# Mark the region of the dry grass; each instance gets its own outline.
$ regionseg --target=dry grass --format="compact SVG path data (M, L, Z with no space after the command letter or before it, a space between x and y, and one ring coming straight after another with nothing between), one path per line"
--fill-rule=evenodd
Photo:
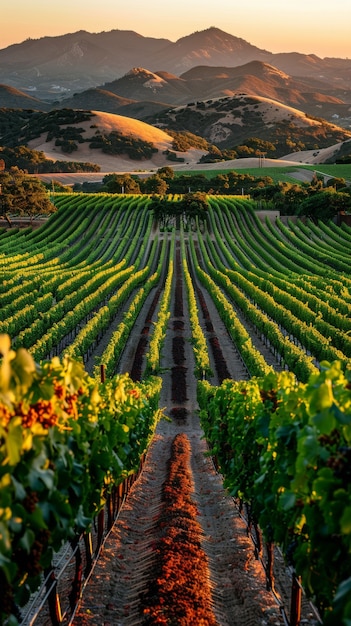
M97 149L90 149L89 142L78 144L78 150L69 155L63 153L60 148L55 146L55 140L46 142L46 133L40 137L29 142L29 148L44 152L47 158L56 161L71 161L97 163L103 172L126 172L143 169L156 169L167 163L166 156L162 154L165 150L172 150L172 137L162 130L136 119L109 113L93 111L94 117L90 120L78 123L80 127L85 129L84 138L93 138L98 130L106 134L117 132L126 136L132 136L143 141L153 143L158 150L151 160L133 161L128 158L117 155L108 155ZM189 151L190 162L198 160L200 151L196 150L194 155ZM54 175L55 180L62 180L58 176ZM54 178L50 174L49 179Z
M78 144L78 150L69 155L63 153L60 148L55 146L54 140L47 143L45 134L29 143L30 148L43 151L47 158L54 160L70 160L94 163L100 166L101 173L53 174L40 175L41 179L47 182L53 179L69 185L78 182L89 181L94 182L102 180L104 174L113 172L122 173L144 172L149 174L164 166L171 166L174 170L183 171L208 169L213 170L249 168L255 168L260 167L259 158L236 159L224 162L205 164L200 164L199 160L205 151L193 148L184 153L178 152L178 156L184 159L183 163L170 162L164 153L167 149L172 151L172 137L162 130L136 119L114 114L97 111L93 111L94 116L91 120L78 124L85 129L85 138L93 137L98 129L107 134L114 131L126 135L131 135L144 141L153 143L158 150L151 159L139 161L132 160L123 155L108 155L97 149L91 149L88 143ZM336 144L327 148L317 150L303 151L286 155L280 159L264 159L264 165L268 167L279 167L300 164L313 164L322 163L336 152L342 144ZM270 124L277 119L277 115L285 119L289 113L294 114L295 124L300 114L299 123L313 125L319 123L307 117L296 109L280 104L277 112L277 103L269 98L260 98L260 109L266 124Z

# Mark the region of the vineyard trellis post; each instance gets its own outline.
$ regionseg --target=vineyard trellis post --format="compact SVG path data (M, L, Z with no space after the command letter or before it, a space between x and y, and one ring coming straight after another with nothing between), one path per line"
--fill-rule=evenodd
M291 598L290 621L291 626L298 626L300 622L301 614L302 591L301 585L300 578L294 574L292 580Z
M52 626L59 626L62 622L62 613L59 595L58 596L57 589L57 580L53 569L48 572L48 576L46 581L46 585L48 596L48 605Z

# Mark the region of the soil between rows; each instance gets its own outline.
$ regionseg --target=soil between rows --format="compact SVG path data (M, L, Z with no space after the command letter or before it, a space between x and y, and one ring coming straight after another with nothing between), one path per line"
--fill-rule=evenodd
M116 523L107 539L92 576L86 586L73 622L74 626L136 626L145 623L141 611L141 597L145 593L155 565L154 544L161 530L157 526L157 519L161 504L161 494L172 442L175 435L183 431L191 443L191 466L194 491L193 496L198 508L199 519L203 532L202 546L208 558L213 611L220 626L259 626L285 624L280 603L289 611L291 583L290 576L278 551L275 556L275 588L280 597L279 602L271 591L267 591L263 566L255 557L253 544L247 533L246 525L234 501L224 490L221 476L216 470L209 455L199 420L194 371L195 364L190 339L191 335L185 289L176 263L176 285L172 295L171 310L173 314L170 319L162 353L162 374L163 382L160 404L168 418L159 422L140 477L134 484ZM208 294L204 292L207 311L212 325L211 336L215 336L232 379L243 379L248 375ZM152 302L152 291L140 315L132 336L128 342L119 366L120 371L131 371L133 360L144 323L143 316ZM315 619L308 602L304 600L301 624L316 624ZM174 389L175 370L181 366L183 374L180 395ZM201 626L197 620L190 618L181 626ZM206 334L205 316L199 305L199 317ZM213 358L213 384L219 383Z

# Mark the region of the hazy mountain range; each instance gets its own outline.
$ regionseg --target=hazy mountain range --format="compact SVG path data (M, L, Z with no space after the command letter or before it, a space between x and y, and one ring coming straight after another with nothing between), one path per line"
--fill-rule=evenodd
M277 156L292 137L291 145L311 146L314 151L345 142L348 148L351 135L351 60L304 55L297 52L273 54L213 27L182 38L173 44L170 40L144 37L134 32L117 30L95 34L82 31L57 37L46 37L13 45L0 51L0 143L6 144L7 129L11 128L13 146L21 134L26 125L20 116L11 117L10 109L47 112L59 109L80 109L117 115L120 130L122 117L136 119L161 129L193 133L222 148L231 147L254 137L273 142L277 147ZM37 129L37 137L43 136L46 120L42 119ZM46 139L40 149L48 148Z
M94 34L82 31L61 36L27 40L0 50L0 83L34 98L23 102L28 106L36 106L45 110L55 101L67 106L77 106L81 101L79 93L84 92L85 107L96 108L99 102L110 112L117 112L120 106L134 105L135 101L155 102L161 105L173 105L184 104L194 99L206 99L242 92L276 98L280 101L328 119L333 115L346 116L351 105L351 59L321 58L296 52L275 54L257 47L239 38L212 27L203 31L195 32L176 41L146 37L131 31L116 30ZM12 91L5 97L3 90L0 94L0 106L12 106L19 94Z

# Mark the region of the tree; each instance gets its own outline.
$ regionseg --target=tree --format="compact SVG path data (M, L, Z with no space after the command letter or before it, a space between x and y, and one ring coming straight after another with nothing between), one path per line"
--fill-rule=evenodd
M326 187L332 187L337 191L338 191L344 187L345 187L346 183L345 178L339 177L334 177L329 179L328 179L326 183L325 184Z
M69 185L65 185L59 181L54 179L49 183L43 183L48 192L53 193L73 193L73 188Z
M154 219L158 222L161 229L167 229L170 223L174 221L176 208L175 205L180 203L169 202L166 197L160 198L156 197L149 203L148 208L153 211Z
M169 201L166 197L160 198L154 198L149 205L149 209L153 211L154 217L159 223L161 227L167 228L171 222L173 226L175 222L178 228L181 220L186 230L195 223L198 218L200 222L204 222L207 218L208 204L206 194L201 192L190 193L185 194L181 200L175 201Z
M268 180L269 184L265 186L258 185L250 191L253 198L259 201L263 200L267 203L269 203L269 207L279 211L285 215L295 215L298 213L300 205L308 193L307 188L299 184L284 182L274 183Z
M319 220L326 221L333 219L339 212L347 212L351 211L351 196L347 194L337 192L333 189L329 189L317 192L307 197L301 204L298 213L299 216L305 216L316 222Z
M157 174L162 178L169 179L173 179L175 175L173 168L172 168L169 166L165 166L163 167L162 167L157 170Z
M185 194L181 202L183 221L185 227L191 226L195 224L197 218L201 222L205 222L207 218L208 206L208 202L206 194L201 192L197 192L193 193L189 193Z
M227 174L219 174L211 178L211 185L212 185L211 189L216 193L228 192L230 186L229 183L229 179Z
M0 199L1 215L11 225L10 214L30 217L30 221L40 214L49 214L55 211L55 206L50 202L46 188L39 180L16 167L12 167L9 171L0 172L0 186L1 192Z
M257 187L251 190L251 194L252 198L260 202L263 200L265 203L269 203L269 205L272 205L274 200L282 193L281 183L274 183L274 182L262 187Z
M138 182L128 174L120 175L114 173L106 175L103 179L103 190L110 193L140 194L140 187Z
M165 179L157 174L150 176L143 180L140 184L143 192L145 193L162 195L166 194L168 189L168 185Z
M286 215L295 215L299 212L299 208L301 204L306 197L307 191L298 184L290 184L288 183L284 190L284 193L282 197L282 207L279 209Z
M258 156L262 153L265 153L266 156L275 158L276 147L273 143L260 138L252 137L247 139L244 145L233 146L237 152L239 157L253 155Z

